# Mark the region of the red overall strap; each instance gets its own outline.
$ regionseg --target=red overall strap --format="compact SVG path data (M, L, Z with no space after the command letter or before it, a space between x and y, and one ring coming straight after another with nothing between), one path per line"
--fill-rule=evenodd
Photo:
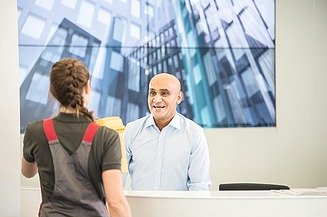
M43 122L43 129L48 141L49 142L58 140L58 137L55 131L53 123L53 119L51 118L47 119L44 119Z
M91 144L96 133L98 128L101 127L97 124L92 122L92 123L89 124L84 134L83 141L87 142Z

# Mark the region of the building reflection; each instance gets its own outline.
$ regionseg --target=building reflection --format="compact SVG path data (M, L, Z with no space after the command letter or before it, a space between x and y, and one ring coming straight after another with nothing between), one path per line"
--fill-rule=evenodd
M21 77L20 95L21 109L21 131L23 132L28 122L50 116L53 112L57 112L58 108L48 96L49 80L49 72L53 63L64 57L76 57L85 62L92 74L92 100L89 106L99 118L110 116L120 116L126 125L126 123L148 114L147 101L147 85L152 76L161 72L168 72L177 76L181 81L185 98L177 110L204 127L243 127L276 126L275 109L275 52L274 1L245 1L183 0L160 1L150 0L108 0L104 1L78 0L73 1L57 0L46 1L18 0L20 73Z

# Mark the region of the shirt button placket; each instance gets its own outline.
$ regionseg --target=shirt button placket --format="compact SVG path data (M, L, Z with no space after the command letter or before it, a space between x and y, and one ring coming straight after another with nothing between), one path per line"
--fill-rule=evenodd
M157 154L156 159L155 177L154 178L154 190L160 190L161 184L161 176L162 170L163 158L164 140L164 130L162 130L159 135L158 142Z

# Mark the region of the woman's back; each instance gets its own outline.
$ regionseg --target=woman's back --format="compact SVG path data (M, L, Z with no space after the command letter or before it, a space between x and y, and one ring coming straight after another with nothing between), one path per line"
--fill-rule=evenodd
M106 202L108 202L111 216L130 216L130 210L123 192L121 181L121 154L119 136L115 131L105 127L101 127L94 123L94 118L92 114L86 107L89 101L90 93L90 76L88 70L82 62L76 59L68 58L59 61L53 65L50 75L50 93L60 104L60 114L52 119L30 123L27 127L24 138L22 166L22 174L27 177L32 177L39 172L42 196L42 203L40 207L39 216L107 216Z

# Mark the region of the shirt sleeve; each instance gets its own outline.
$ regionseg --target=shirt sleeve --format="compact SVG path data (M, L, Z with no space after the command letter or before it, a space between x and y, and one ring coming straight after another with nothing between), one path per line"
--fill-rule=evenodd
M31 128L30 124L29 124L26 129L24 136L23 143L23 156L26 161L30 163L34 163L35 162L35 158L32 149L32 143L30 139L31 137L32 131L31 133Z
M104 151L103 149L102 158L102 172L106 170L115 169L121 169L121 156L122 158L121 150L121 146L120 142L119 135L118 133L111 129L105 129L107 130L104 142L105 142Z
M130 134L131 130L130 131L130 126L131 125L127 124L124 132L124 137L126 152L126 156L127 166L129 166L130 161L132 157L132 154L130 148L131 142L131 138ZM127 175L126 173L123 177L123 181L124 187L126 182L127 176Z
M196 130L194 136L192 147L192 151L190 157L188 175L188 180L187 184L189 191L209 190L209 186L211 185L211 182L209 174L210 160L208 147L206 138L204 132L202 128L199 129L201 130Z
M132 153L131 152L130 147L131 143L130 128L129 124L128 123L125 129L124 136L124 138L126 150L127 163L128 165L131 158Z

